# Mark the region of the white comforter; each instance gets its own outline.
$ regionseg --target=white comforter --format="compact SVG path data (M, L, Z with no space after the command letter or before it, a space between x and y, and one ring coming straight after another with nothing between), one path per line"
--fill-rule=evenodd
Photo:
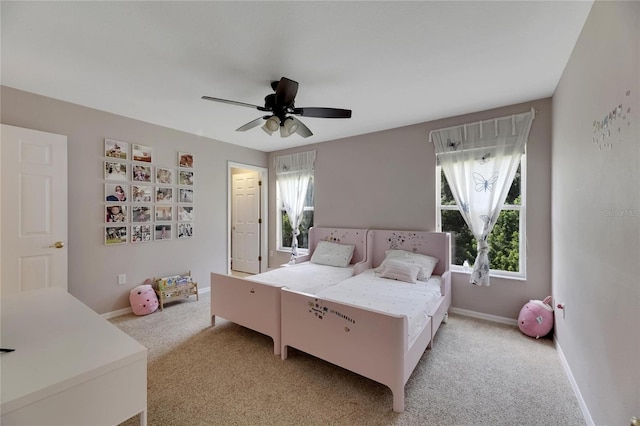
M428 315L432 313L441 298L440 284L441 280L440 276L432 276L427 282L408 283L380 277L372 270L367 270L336 285L319 290L315 294L321 298L368 308L397 315L406 315L408 320L408 336L410 346L423 329L428 320Z
M311 294L314 294L321 289L332 286L348 278L352 277L354 270L353 264L346 267L339 267L320 265L309 262L304 262L296 265L290 265L276 269L260 274L248 277L245 279L277 287L286 287L290 289Z

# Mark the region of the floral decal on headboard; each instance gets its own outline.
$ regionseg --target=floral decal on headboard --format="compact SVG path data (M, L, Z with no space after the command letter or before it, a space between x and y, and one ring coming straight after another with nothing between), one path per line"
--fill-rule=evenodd
M324 238L323 237L323 241L327 241L331 242L340 243L342 239L346 238L350 232L346 231L340 231L336 230L329 233L331 234ZM355 235L359 235L359 231L355 231ZM339 233L342 232L341 234Z
M394 232L388 240L390 249L401 249L416 252L419 246L424 244L425 237L411 232Z

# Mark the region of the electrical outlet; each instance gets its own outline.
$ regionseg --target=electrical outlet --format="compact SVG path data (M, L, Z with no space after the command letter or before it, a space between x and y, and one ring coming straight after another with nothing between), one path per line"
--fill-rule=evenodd
M118 277L118 285L122 285L126 284L126 274L119 274Z

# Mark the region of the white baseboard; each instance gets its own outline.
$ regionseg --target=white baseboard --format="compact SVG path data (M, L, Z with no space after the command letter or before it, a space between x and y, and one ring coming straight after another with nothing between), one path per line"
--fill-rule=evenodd
M118 310L101 314L102 317L108 320L116 317L132 313L133 312L130 306L129 308L125 308ZM209 293L210 291L210 287L205 287L207 288L199 288L198 291L199 294Z
M554 335L554 343L555 347L560 359L563 368L569 380L573 390L586 423L589 426L594 426L595 424L591 416L587 406L582 396L579 388L572 373L568 363L560 346L557 340Z
M479 312L458 308L452 307L449 310L449 312L470 317L491 321L504 324L517 326L518 324L517 319L508 318Z
M124 308L116 311L108 312L100 315L104 318L108 320L113 318L131 313L132 313L132 311L131 307L127 307L129 308Z

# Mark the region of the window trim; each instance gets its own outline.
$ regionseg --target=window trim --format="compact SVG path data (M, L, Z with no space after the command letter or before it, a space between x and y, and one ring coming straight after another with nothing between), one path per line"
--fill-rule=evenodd
M520 175L521 183L520 194L521 202L519 205L509 204L504 204L502 210L519 210L519 271L517 272L490 269L489 277L523 280L526 280L526 216L527 206L526 202L527 198L526 190L527 186L527 157L525 152L522 156L520 162ZM436 230L442 233L442 210L458 210L457 204L447 205L441 205L441 199L442 195L441 184L442 168L438 163L436 166L436 177L435 181L436 189ZM470 275L472 271L466 269L461 265L450 263L450 270L457 273L465 273ZM452 263L454 260L453 256L450 257Z

